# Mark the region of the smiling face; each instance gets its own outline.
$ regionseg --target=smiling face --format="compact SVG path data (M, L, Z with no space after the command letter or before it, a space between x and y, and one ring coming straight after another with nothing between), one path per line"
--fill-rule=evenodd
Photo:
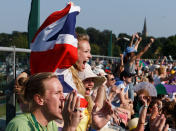
M129 77L123 77L124 83L125 81L127 85L128 84L132 82L132 77L131 76Z
M114 86L115 82L116 82L113 74L108 74L107 77L107 81L106 85L109 87L110 87Z
M85 68L86 61L87 63L91 57L92 57L90 52L91 50L91 48L89 42L85 40L81 40L80 42L79 40L78 49L78 59L76 63L77 67L77 68L79 71L83 71Z
M45 94L43 100L44 98L43 110L45 114L46 112L47 117L51 120L58 119L62 119L62 113L61 113L63 108L64 102L63 88L61 84L57 78L52 78L50 79L44 80L43 82L45 90Z
M85 95L89 96L91 92L92 88L93 90L94 84L93 78L88 78L84 80L83 83L86 90L85 93Z

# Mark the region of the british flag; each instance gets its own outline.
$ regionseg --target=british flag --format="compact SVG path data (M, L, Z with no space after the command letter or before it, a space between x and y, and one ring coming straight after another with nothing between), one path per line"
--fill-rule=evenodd
M79 6L75 6L71 3L69 3L63 10L54 12L49 16L48 17L41 26L36 33L30 45L31 50L30 63L31 74L34 74L40 72L54 72L58 68L62 69L64 68L68 68L74 64L76 62L77 58L77 45L78 41L77 41L75 32L76 18L80 11L80 7Z

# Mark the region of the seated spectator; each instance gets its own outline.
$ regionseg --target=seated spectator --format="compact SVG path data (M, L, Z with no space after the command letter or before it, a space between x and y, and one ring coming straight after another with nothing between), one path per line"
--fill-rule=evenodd
M25 80L29 77L30 73L27 71L25 71L20 74L18 76L15 81L14 89L16 93L17 97L17 102L19 103L21 111L24 112L29 112L29 105L24 99L24 86L22 86L22 82L23 84Z
M109 72L111 73L107 73L106 77L107 79L106 86L105 90L106 88L106 96L108 99L110 91L113 86L114 86L116 81L115 82L115 78L113 74L114 73Z
M118 63L114 72L114 74L116 81L120 80L120 74L124 69L123 58L123 54L120 54L120 62Z
M129 90L128 84L131 83L131 79L132 75L129 73L125 71L123 71L120 75L120 80L122 81L118 81L114 84L118 87L116 88L123 89L124 96L124 100L121 99L120 96L117 96L121 94L117 94L113 100L112 99L112 103L115 107L119 107L121 105L119 104L124 104L124 101L127 100L128 100L128 88Z
M81 80L85 89L85 96L91 96L91 100L90 99L88 99L93 102L95 100L97 93L97 89L105 82L106 78L103 76L98 76L95 74L93 72L90 65L88 64L86 64L85 67L84 71L80 72L79 71L79 75L78 73L79 77Z
M95 74L93 72L90 65L88 64L86 64L85 69L83 72L79 72L79 77L82 81L84 85L86 92L85 90L85 95L90 96L88 95L92 95L93 91L97 91L98 88L103 85L103 84L106 80L107 79L103 76L98 76ZM95 95L94 97L96 97Z

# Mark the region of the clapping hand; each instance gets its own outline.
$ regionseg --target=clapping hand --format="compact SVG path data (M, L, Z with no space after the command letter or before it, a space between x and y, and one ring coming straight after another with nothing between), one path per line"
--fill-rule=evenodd
M166 123L166 119L164 115L163 114L161 115L156 117L150 124L150 130L157 131L168 131L169 125L168 124L164 124Z
M110 119L112 114L113 114L113 110L112 110L110 102L107 100L105 100L105 101L102 108L100 109L98 109L98 107L96 103L95 104L92 111L92 125L94 129L100 129L105 126Z
M80 106L80 99L77 95L76 91L75 90L67 96L65 102L64 108L62 112L64 123L63 131L67 131L67 130L71 131L75 131L80 121L81 117L81 111L79 110Z

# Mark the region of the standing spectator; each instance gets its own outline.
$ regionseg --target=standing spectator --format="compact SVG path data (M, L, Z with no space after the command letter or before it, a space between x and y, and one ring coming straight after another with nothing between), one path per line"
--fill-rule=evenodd
M131 47L127 47L125 56L124 57L124 70L130 73L134 74L136 73L135 70L135 60L141 57L149 48L154 41L153 37L152 39L151 37L150 41L145 48L136 55L136 53L135 55L136 50L133 46ZM129 98L133 100L134 100L134 94L133 83L130 83L129 88ZM139 42L143 39L139 37L138 40Z

